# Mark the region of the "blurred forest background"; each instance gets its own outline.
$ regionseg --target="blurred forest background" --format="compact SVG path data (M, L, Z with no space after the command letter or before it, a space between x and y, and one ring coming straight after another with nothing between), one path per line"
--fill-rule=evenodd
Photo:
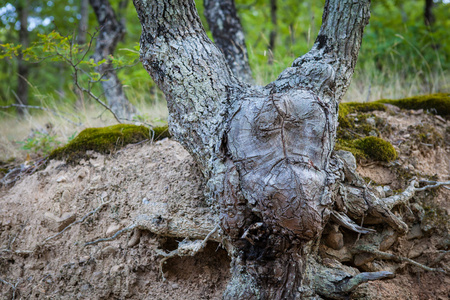
M105 59L99 61L93 57L99 32L99 23L88 0L45 1L31 0L3 0L0 7L0 160L23 155L19 148L42 154L60 143L64 143L85 127L109 125L115 122L111 115L88 95L105 102L98 68ZM356 71L345 101L363 102L385 98L400 98L415 95L449 91L450 43L450 0L372 0L370 25L366 29ZM307 52L313 44L320 28L324 1L300 0L236 0L236 6L244 29L250 62L256 82L262 85L269 83L297 57ZM136 109L129 121L157 125L165 122L167 114L164 98L139 62L139 38L142 30L131 0L110 0L109 2L125 31L115 49L112 62L126 97ZM203 16L203 1L196 1L201 18L207 30L207 23ZM35 107L12 107L17 102ZM85 92L76 87L77 83Z

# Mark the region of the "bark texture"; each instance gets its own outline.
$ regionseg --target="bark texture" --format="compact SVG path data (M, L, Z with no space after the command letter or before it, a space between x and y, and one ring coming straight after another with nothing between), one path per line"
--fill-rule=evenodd
M93 56L95 63L104 59L108 61L95 68L97 72L102 75L102 85L108 105L115 114L120 118L130 119L136 112L135 108L128 100L123 90L122 85L112 64L109 58L114 52L117 45L125 33L125 28L116 16L108 0L89 0L90 3L96 15L100 28L96 43L95 52Z
M143 31L141 38L141 59L144 66L166 95L170 114L169 123L172 134L195 158L208 181L208 194L213 212L219 215L223 239L232 258L232 279L224 295L224 299L290 299L317 298L321 295L333 298L345 297L360 283L389 276L385 274L356 275L344 272L341 267L327 268L321 265L315 256L317 243L330 216L338 189L337 181L342 177L343 160L333 155L337 122L338 104L348 87L355 66L364 28L368 22L370 1L334 0L326 1L321 30L311 51L300 57L273 82L264 87L244 85L232 74L221 51L207 38L196 11L194 1L157 0L134 0ZM357 228L351 220L346 222ZM354 275L355 280L347 282Z
M222 51L228 64L236 77L245 82L249 83L253 82L252 72L249 65L247 49L245 43L245 37L235 6L234 0L205 0L204 3L205 8L204 13L215 42L215 43Z

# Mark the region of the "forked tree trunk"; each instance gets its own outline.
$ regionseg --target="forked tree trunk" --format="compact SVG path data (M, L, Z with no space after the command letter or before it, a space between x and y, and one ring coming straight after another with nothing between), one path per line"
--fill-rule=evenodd
M249 63L247 49L245 43L245 37L235 6L234 0L204 0L204 13L216 45L221 49L229 66L236 77L244 82L251 83L253 82L252 72Z
M317 298L319 294L334 298L344 297L361 282L384 277L386 273L352 277L344 271L323 266L316 259L317 243L328 220L337 178L333 170L337 166L332 154L334 147L337 123L338 105L350 83L361 43L363 30L368 21L370 0L328 0L325 5L321 30L312 49L306 54L296 59L275 81L264 87L245 85L233 75L222 53L208 38L201 24L193 0L133 0L142 26L141 47L141 62L165 94L168 102L170 130L174 137L192 154L208 181L207 192L211 207L218 217L225 244L232 259L232 278L224 295L224 299L290 299Z
M115 48L125 33L125 28L117 18L108 0L89 0L92 7L96 15L100 28L96 43L95 52L93 56L96 63L104 59L108 61L95 68L102 77L101 83L110 109L120 118L130 119L136 112L136 109L128 100L123 90L122 85L110 60L110 56L114 54Z

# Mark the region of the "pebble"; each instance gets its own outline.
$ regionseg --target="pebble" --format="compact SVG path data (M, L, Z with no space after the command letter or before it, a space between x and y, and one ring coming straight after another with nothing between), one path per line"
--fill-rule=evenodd
M407 239L410 240L420 238L423 236L423 233L421 229L420 224L415 224L417 225L413 225L413 226L409 232L407 236Z
M62 183L67 182L67 179L63 176L59 177L56 179L57 184L58 183Z
M113 246L108 246L104 248L101 251L102 256L108 256L114 254L118 251L118 248L117 248Z
M367 118L366 121L367 124L374 127L376 126L376 122L375 118Z
M118 273L122 270L123 270L124 266L123 264L119 264L121 265L116 265L112 267L111 266L110 273L112 275L114 275Z
M343 235L341 232L330 232L325 239L325 242L327 246L335 250L339 250L343 248L344 244Z
M118 232L121 228L121 225L119 224L113 224L109 226L106 232L106 236L108 236L108 237L113 235Z
M374 260L374 256L372 254L364 253L362 254L357 254L354 258L354 263L356 266L360 266L367 263L372 261Z
M49 212L45 212L47 213L44 213L45 223L47 227L51 230L59 232L61 231L76 220L76 214L72 212L68 212L64 213L61 217L58 217L53 214Z

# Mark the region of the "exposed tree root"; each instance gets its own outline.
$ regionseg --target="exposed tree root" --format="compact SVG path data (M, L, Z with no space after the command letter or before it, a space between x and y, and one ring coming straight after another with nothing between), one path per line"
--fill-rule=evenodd
M401 193L389 197L379 198L372 193L361 177L354 168L349 167L351 164L346 161L344 157L337 156L343 161L342 168L347 183L340 186L339 194L342 199L341 211L332 212L333 220L340 225L359 233L368 233L371 231L358 225L350 219L363 219L367 214L380 219L387 223L399 233L404 234L408 231L408 225L391 211L397 205L405 205L415 196L416 192L439 187L450 185L450 181L442 182L423 180L418 181L415 177L410 183L408 187ZM416 187L419 182L429 184L423 187Z
M116 239L121 235L126 232L128 232L134 229L138 226L137 224L133 224L129 226L116 232L113 236L106 238L101 238L90 242L86 242L83 246L94 245L101 242L111 241Z
M183 256L195 256L199 252L204 249L208 241L215 232L219 229L219 225L216 225L212 231L202 240L197 240L191 241L186 239L178 244L178 248L167 253L161 250L156 249L156 254L163 256L160 262L160 269L161 275L164 281L166 280L163 270L163 264L169 259L178 256L182 257Z
M349 295L360 285L369 281L372 281L396 277L394 273L386 271L374 272L365 272L357 274L351 274L347 272L346 267L336 261L327 263L327 266L313 262L314 268L315 269L313 277L315 291L320 295L329 299L349 299Z
M163 272L163 264L169 259L178 256L194 256L206 246L206 244L209 240L213 240L217 241L217 238L213 238L213 236L219 229L218 223L204 238L203 240L199 239L192 241L185 237L185 240L179 243L177 249L167 253L161 250L156 250L156 254L163 256L160 262L160 269L163 280L165 279ZM136 222L129 226L123 229L116 232L113 236L106 238L101 238L90 242L86 242L84 246L93 245L103 242L111 241L116 239L124 233L137 229L148 230L156 234L160 234L160 230L153 230L149 227L143 224L148 224L149 216L139 216ZM147 221L144 223L139 221L143 220Z
M366 228L363 227L358 225L346 215L344 213L340 212L332 211L331 214L333 221L342 226L355 232L356 232L365 234L377 232L375 230Z
M9 286L10 286L13 291L12 298L10 299L14 300L15 298L15 296L18 284L20 283L20 279L14 284L11 283L6 281L1 278L0 277L0 282L1 282Z
M376 258L380 259L389 260L393 260L401 262L406 262L415 266L431 272L438 272L447 273L444 269L440 268L434 268L426 266L406 257L404 257L385 252L381 251L369 246L365 245L361 245L354 248L360 252L364 252L372 254L376 256Z
M426 186L425 186L421 188L416 188L415 191L421 191L429 189L434 188L441 186L450 185L450 181L442 182L432 181L424 180L420 180L420 182L425 183L431 184Z

